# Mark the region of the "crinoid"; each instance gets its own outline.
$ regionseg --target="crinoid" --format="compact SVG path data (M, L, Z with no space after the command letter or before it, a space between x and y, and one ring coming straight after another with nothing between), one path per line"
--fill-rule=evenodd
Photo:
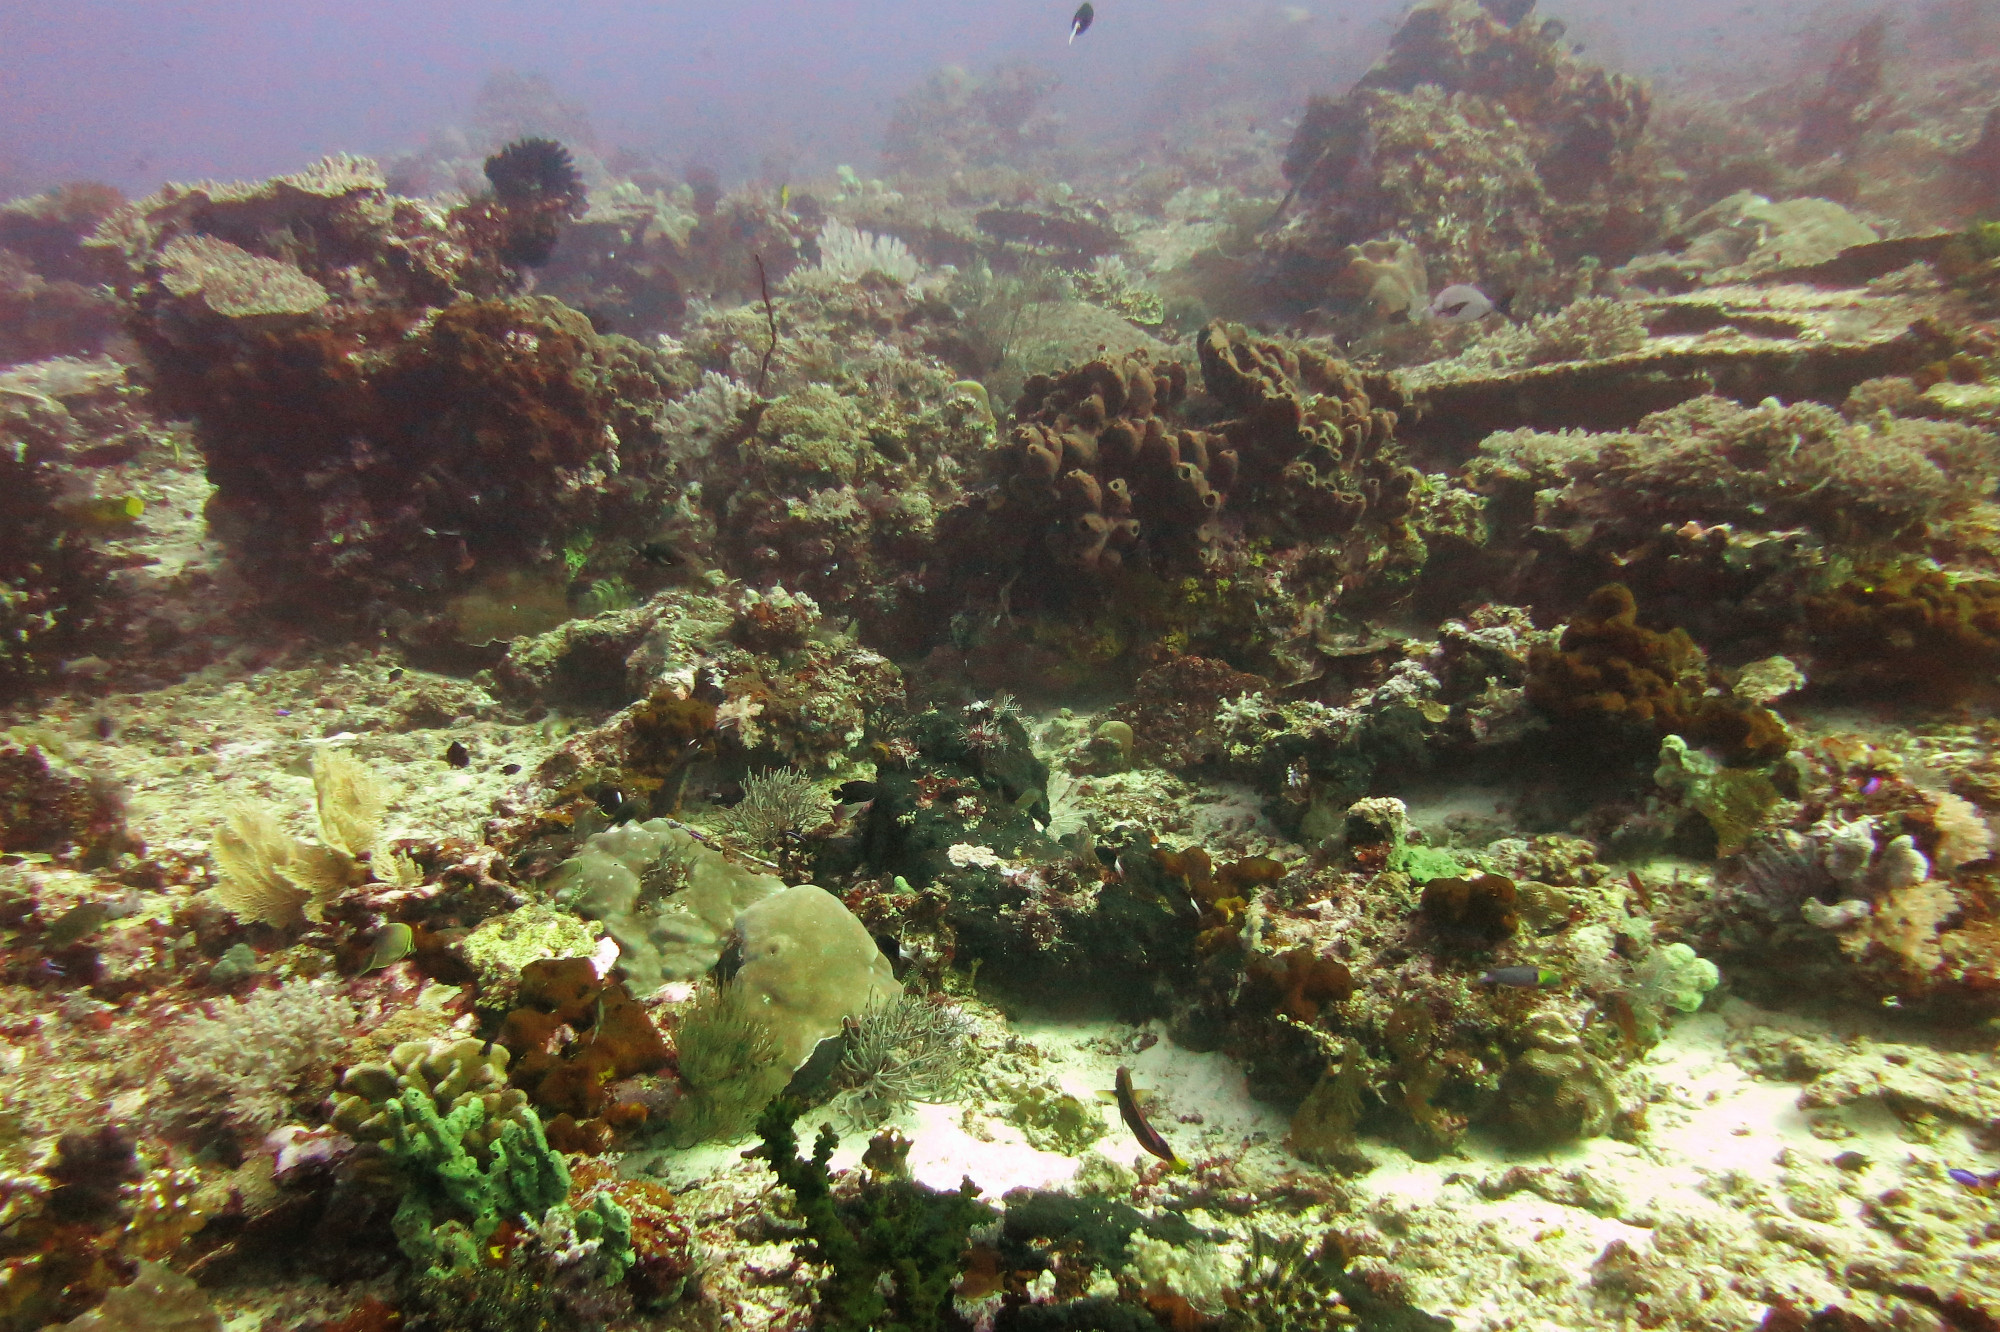
M587 193L569 151L559 141L530 137L512 141L484 161L484 172L498 200L511 206L557 204L566 212L583 205Z
M524 138L510 143L484 161L484 171L494 191L492 200L475 200L472 206L476 214L498 227L497 248L508 263L533 268L549 262L558 239L560 220L582 214L587 205L587 191L566 147L551 139Z

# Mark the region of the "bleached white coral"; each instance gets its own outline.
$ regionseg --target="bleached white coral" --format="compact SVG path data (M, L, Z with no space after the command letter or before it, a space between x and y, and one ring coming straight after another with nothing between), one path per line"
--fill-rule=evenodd
M1992 832L1972 802L1952 793L1944 792L1932 796L1934 825L1938 833L1936 863L1946 871L1985 858L1992 849Z
M998 869L1004 867L1005 861L989 847L968 843L957 843L947 849L947 857L955 866Z
M1051 812L1045 831L1050 838L1059 839L1088 827L1088 810L1082 805L1080 784L1066 772L1052 771L1045 794Z
M1218 1316L1226 1307L1226 1297L1234 1286L1237 1267L1217 1244L1199 1239L1182 1246L1141 1232L1134 1233L1127 1248L1132 1260L1125 1271L1150 1293L1164 1293L1182 1296L1198 1312Z
M820 257L817 267L797 270L787 280L791 286L809 288L822 288L856 281L871 273L877 273L894 281L906 284L916 279L922 266L901 240L892 236L881 236L854 228L836 219L828 219L818 237Z

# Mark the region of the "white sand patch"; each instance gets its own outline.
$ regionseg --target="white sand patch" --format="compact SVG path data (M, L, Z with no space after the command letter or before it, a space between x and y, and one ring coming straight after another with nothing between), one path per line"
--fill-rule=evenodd
M986 1199L993 1202L1013 1188L1057 1189L1074 1177L1078 1161L1058 1153L1042 1151L1029 1144L1018 1127L995 1121L981 1121L981 1132L991 1132L990 1141L975 1136L963 1126L960 1108L952 1105L922 1105L915 1107L914 1127L904 1131L914 1140L908 1160L914 1180L939 1190L957 1189L964 1178L971 1178ZM849 1148L844 1141L842 1152L836 1155L836 1165ZM854 1157L858 1163L860 1143L857 1139Z

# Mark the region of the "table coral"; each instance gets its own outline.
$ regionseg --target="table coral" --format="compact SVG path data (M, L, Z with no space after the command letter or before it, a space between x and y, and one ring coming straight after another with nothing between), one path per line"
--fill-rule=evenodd
M46 357L95 354L116 329L120 310L103 284L105 275L101 257L84 249L81 243L124 199L115 187L93 182L77 182L0 205L0 363L32 361Z
M2000 587L1981 579L1957 579L1916 562L1876 567L1803 602L1812 654L1811 678L1818 687L1846 694L1864 693L1881 696L1913 688L1929 698L1946 699L1963 696L1987 684L2000 657Z

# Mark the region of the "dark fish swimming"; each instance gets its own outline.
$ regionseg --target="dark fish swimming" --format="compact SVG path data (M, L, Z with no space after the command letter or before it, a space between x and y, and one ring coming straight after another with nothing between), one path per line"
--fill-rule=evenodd
M1524 965L1517 965L1491 969L1477 979L1474 984L1525 988L1551 985L1560 979L1559 973L1550 969Z
M1069 44L1073 45L1076 38L1089 30L1094 20L1094 6L1086 0L1074 13L1069 38Z
M1119 1065L1115 1077L1115 1097L1122 1119L1143 1149L1177 1169L1181 1164L1172 1147L1147 1120L1138 1103L1129 1068Z

